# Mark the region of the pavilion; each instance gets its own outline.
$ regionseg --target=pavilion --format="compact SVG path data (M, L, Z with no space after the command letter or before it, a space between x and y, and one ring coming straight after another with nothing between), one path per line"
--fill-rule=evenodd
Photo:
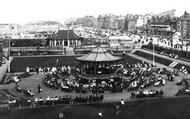
M67 47L71 47L80 46L83 39L83 38L74 33L74 31L72 30L59 30L59 31L50 37L48 38L49 46L52 47L58 47L62 48Z
M94 74L92 75L101 74L110 74L114 73L114 71L112 65L113 65L118 61L122 59L120 57L111 55L105 48L97 47L93 49L92 48L91 52L81 57L79 57L75 58L79 61L80 61L81 68L82 74Z

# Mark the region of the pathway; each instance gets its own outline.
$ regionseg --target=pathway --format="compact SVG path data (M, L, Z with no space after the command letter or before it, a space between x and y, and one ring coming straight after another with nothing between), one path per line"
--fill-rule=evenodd
M8 59L4 65L3 63L1 67L0 68L0 80L1 80L4 74L5 72L6 74L7 68L9 71L9 67L11 62L13 58L14 57L10 57L9 60Z

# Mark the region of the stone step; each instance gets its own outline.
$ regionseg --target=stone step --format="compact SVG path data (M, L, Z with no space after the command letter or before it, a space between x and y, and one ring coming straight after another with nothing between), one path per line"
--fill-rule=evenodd
M169 67L173 67L172 68L176 66L179 62L176 60L172 62L169 66Z
M132 54L137 50L135 49L131 51Z
M3 64L0 68L0 80L1 80L3 76L6 72L7 70L11 70L9 68L11 62L13 58L14 57L10 57L9 60L7 60L5 64Z

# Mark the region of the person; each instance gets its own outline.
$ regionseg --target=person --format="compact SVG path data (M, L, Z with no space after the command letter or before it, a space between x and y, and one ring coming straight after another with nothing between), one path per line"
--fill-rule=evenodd
M117 111L120 110L120 105L118 103L115 108L116 108Z
M98 115L98 119L102 119L102 115L103 116L101 111L100 113L99 111Z
M40 84L38 86L38 92L39 94L42 90Z
M30 68L28 66L26 69L26 73L29 73L30 72Z
M61 111L59 114L59 119L65 119L65 117L63 113Z
M123 51L123 55L126 55L126 51Z
M118 105L116 105L115 109L116 107L116 114L118 115L120 112L120 104Z
M14 82L15 80L16 85L19 84L17 83L21 81L16 75L14 76L13 77Z
M122 104L120 105L124 105L125 104L124 99L121 99L120 103Z
M36 67L36 74L39 74L39 69L40 68Z

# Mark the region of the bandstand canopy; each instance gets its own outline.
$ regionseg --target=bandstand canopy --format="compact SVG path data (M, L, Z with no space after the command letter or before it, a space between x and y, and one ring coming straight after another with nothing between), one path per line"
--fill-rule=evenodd
M93 49L92 48L91 52L86 55L85 55L81 57L77 57L76 59L80 61L84 61L95 62L103 62L116 61L121 59L120 57L114 56L109 53L105 48L98 47Z

